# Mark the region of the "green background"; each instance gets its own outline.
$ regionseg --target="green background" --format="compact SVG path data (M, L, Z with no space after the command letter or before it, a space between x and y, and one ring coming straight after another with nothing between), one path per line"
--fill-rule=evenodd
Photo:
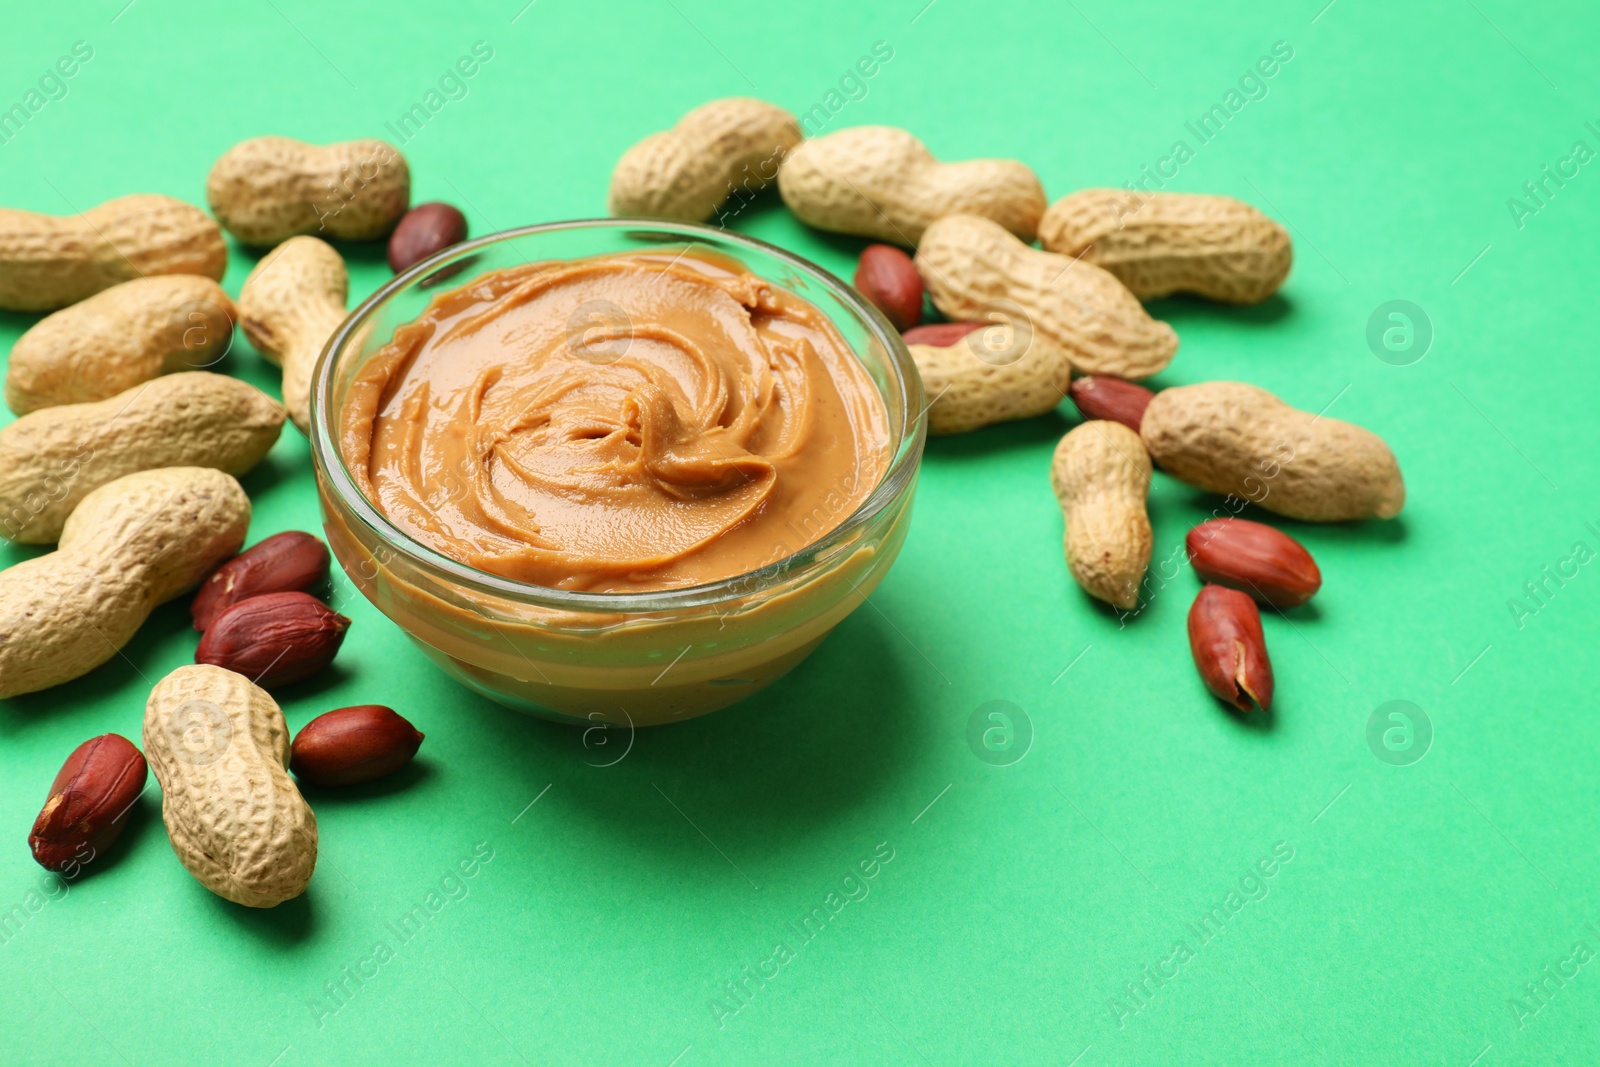
M660 0L618 5L551 0L437 4L117 1L9 7L0 39L0 103L9 106L80 39L95 56L0 152L0 204L63 215L130 192L164 192L201 204L209 164L236 140L272 132L319 142L380 135L480 40L494 56L407 144L416 198L458 203L477 232L602 213L610 168L626 146L709 98L744 93L808 111L880 40L894 55L822 128L882 122L911 128L945 159L1004 155L1031 163L1051 195L1132 180L1184 139L1194 153L1167 188L1237 195L1291 226L1298 262L1279 299L1241 312L1176 299L1155 306L1183 338L1162 385L1235 377L1382 433L1401 460L1410 502L1395 522L1323 527L1284 523L1320 560L1326 586L1311 606L1264 620L1279 683L1271 720L1232 718L1195 677L1183 630L1196 579L1181 565L1127 626L1080 594L1066 572L1048 459L1075 411L930 443L906 550L878 592L790 677L742 707L631 738L550 725L503 711L447 681L339 576L335 601L355 622L333 672L278 693L292 728L344 703L391 703L428 734L417 766L393 781L313 799L322 833L319 869L307 896L265 913L231 906L199 887L170 853L153 784L115 853L69 887L47 881L23 842L55 770L77 742L113 729L136 738L149 685L193 655L184 602L160 609L118 659L76 683L0 705L0 909L12 917L0 954L0 1058L9 1063L818 1063L1592 1063L1600 1059L1596 741L1596 566L1546 580L1580 541L1600 550L1593 317L1600 166L1589 162L1518 224L1506 202L1582 142L1600 150L1593 5L1502 0L1166 3L813 0L801 7ZM250 538L319 524L305 441L291 429L246 485L257 507ZM808 232L771 196L734 223L848 276L861 242ZM1373 310L1395 298L1419 304L1435 335L1424 359L1400 367L1376 358L1365 337ZM1431 748L1408 767L1382 762L1367 741L1368 718L1388 700L1413 701L1433 725ZM993 699L1021 708L1032 743L1009 767L983 762L968 743L968 721ZM1218 502L1157 474L1151 502L1158 565ZM1186 129L1280 40L1294 55L1207 145ZM477 848L493 857L403 946L390 929ZM810 942L791 928L877 850L892 855ZM344 247L358 298L389 277L379 246ZM383 940L394 952L336 1013L325 996ZM741 1006L722 986L761 966L784 940L794 955ZM277 377L240 338L224 369L275 392ZM1238 910L1203 947L1190 926L1233 891ZM1164 984L1144 978L1181 940L1194 949ZM1508 603L1533 579L1549 590L1519 621ZM256 255L235 248L225 286L235 293ZM1259 884L1246 875L1275 849L1293 856ZM35 317L3 315L6 347Z

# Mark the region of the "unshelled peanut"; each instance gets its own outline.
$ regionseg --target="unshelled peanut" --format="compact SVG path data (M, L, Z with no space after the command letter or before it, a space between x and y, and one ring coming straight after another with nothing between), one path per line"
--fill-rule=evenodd
M1049 338L1036 334L1023 322L991 325L968 333L946 346L912 343L908 347L921 376L928 406L929 432L938 435L959 433L996 423L1036 416L1054 408L1065 397L1072 372L1068 353Z
M282 406L246 382L222 375L196 371L167 375L103 401L46 408L26 415L0 430L0 536L20 543L41 544L56 542L70 513L91 491L137 471L169 467L210 466L235 476L245 474L264 458L279 437L285 416Z
M1153 299L1181 291L1232 304L1256 304L1268 298L1282 285L1292 265L1292 242L1286 229L1251 206L1230 197L1184 193L1145 193L1116 189L1088 189L1064 197L1049 208L1039 226L1040 243L1049 251L1096 264L1116 276L1140 299Z
M161 786L163 819L177 859L204 887L225 899L248 907L269 908L300 895L310 882L317 858L318 837L315 816L286 771L290 756L290 736L282 712L269 694L238 674L209 665L179 667L155 686L146 705L143 727L144 751Z
M346 317L348 274L343 260L331 246L314 237L302 236L289 239L264 257L245 280L238 302L241 327L250 341L267 359L280 365L283 371L282 395L290 417L302 431L308 431L311 374L322 347Z
M1067 564L1074 578L1086 592L1118 608L1131 611L1138 606L1140 586L1151 555L1153 539L1146 502L1153 468L1137 433L1117 421L1091 420L1066 433L1055 450L1050 479L1065 519L1064 544Z
M12 348L5 373L5 399L11 410L19 415L50 406L99 401L166 373L208 367L227 351L232 339L236 312L233 302L216 282L197 275L166 275L123 282L49 316L27 330Z
M801 143L784 162L778 174L781 197L799 219L814 227L915 247L934 220L959 213L984 217L1027 243L1033 240L1046 206L1045 193L1035 173L1025 164L1012 160L984 159L953 163L940 163L921 141L907 131L889 126L863 126L843 130Z
M1082 373L1133 379L1145 378L1164 368L1177 350L1178 338L1170 326L1151 318L1135 296L1117 279L1097 266L1030 248L997 223L972 215L950 215L931 223L918 248L915 261L936 306L949 318L961 320L1025 316L1036 334L1051 339L1070 354L1075 369Z
M732 195L751 196L776 179L781 161L803 138L794 116L784 109L754 98L734 97L711 101L690 111L671 129L651 134L627 150L613 170L607 208L612 215L655 217L702 222L714 217Z
M194 587L217 563L235 553L243 541L250 516L250 502L233 477L210 468L178 467L134 473L106 484L87 495L66 520L58 549L0 571L0 698L46 689L77 678L117 655L156 606Z
M408 164L397 148L381 140L359 140L319 146L283 137L265 136L238 143L215 162L207 180L207 200L221 225L246 245L272 246L298 235L319 234L331 239L359 241L385 237L409 207L410 179Z
M163 195L141 194L109 200L78 215L58 217L0 207L0 309L16 311L47 311L65 307L119 283L153 275L194 274L220 281L227 266L227 248L216 222L195 206Z
M1306 521L1331 522L1396 516L1405 504L1405 488L1396 457L1380 437L1365 429L1339 420L1293 408L1268 391L1245 383L1220 381L1164 389L1147 405L1140 432L1152 458L1172 475L1199 488L1240 498L1279 514Z

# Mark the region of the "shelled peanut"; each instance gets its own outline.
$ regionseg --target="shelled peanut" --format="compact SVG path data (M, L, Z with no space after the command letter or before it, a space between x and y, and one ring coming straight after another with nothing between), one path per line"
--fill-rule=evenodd
M1137 384L1106 377L1086 376L1072 381L1069 393L1075 404L1086 419L1101 419L1119 422L1137 433L1140 429L1144 413L1154 395L1152 391Z
M468 223L461 211L453 206L439 202L429 202L410 209L401 219L390 236L387 248L387 260L392 270L398 274L427 258L465 240L468 235Z
M1202 679L1213 694L1243 713L1258 707L1263 711L1270 711L1274 693L1274 676L1267 652L1258 608L1248 594L1209 583L1204 586L1191 607L1188 619L1188 631L1192 655Z
M196 662L218 666L243 675L264 688L273 688L312 677L332 663L351 621L305 592L285 591L252 596L224 609L209 622L200 640L195 655Z
M286 531L267 538L219 566L201 585L190 606L195 631L205 631L216 617L242 601L269 593L308 592L328 582L331 555L325 543L313 535L300 531Z
M29 846L35 861L47 869L71 876L105 852L122 832L130 810L145 787L148 766L140 750L125 738L113 732L85 741L72 752L52 783L48 797L29 834Z
M381 705L358 705L330 711L312 720L293 739L290 769L301 782L318 787L333 788L363 783L394 773L413 759L425 736L392 709Z
M1322 575L1310 553L1296 540L1270 526L1239 518L1217 518L1201 523L1190 530L1185 543L1187 555L1198 576L1205 582L1239 590L1264 604L1283 610L1297 607L1309 601L1321 587Z
M903 250L890 245L875 244L869 246L861 253L853 280L854 286L865 298L882 312L896 330L906 331L920 323L923 311L924 286L913 261Z

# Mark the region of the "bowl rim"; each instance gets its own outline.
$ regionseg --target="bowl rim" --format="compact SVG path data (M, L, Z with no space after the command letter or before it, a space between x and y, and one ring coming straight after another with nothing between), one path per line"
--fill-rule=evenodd
M927 406L919 372L902 338L881 312L842 279L802 256L760 239L697 223L631 217L566 220L509 228L448 247L395 276L352 310L323 347L313 368L309 408L309 438L314 468L330 494L389 549L422 569L478 593L537 607L594 615L638 615L704 606L749 597L826 567L828 553L875 519L915 481L926 438ZM786 557L755 570L692 586L632 593L601 593L560 589L514 580L461 563L417 541L388 518L355 484L332 430L329 406L336 356L390 298L446 264L468 258L477 250L539 233L589 229L633 230L656 234L663 244L677 237L689 246L705 237L767 254L815 280L862 319L870 333L884 346L894 375L890 385L907 416L884 475L853 512L834 529Z

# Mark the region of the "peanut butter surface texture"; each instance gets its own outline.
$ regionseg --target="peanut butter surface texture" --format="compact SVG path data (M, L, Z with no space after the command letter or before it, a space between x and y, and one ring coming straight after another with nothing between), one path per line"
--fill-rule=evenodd
M801 549L844 521L876 486L890 461L888 417L881 396L841 336L820 309L718 257L632 253L508 268L436 297L419 319L401 327L352 381L340 420L342 453L363 493L401 529L441 554L487 572L538 585L595 592L635 592L697 585L749 572Z

